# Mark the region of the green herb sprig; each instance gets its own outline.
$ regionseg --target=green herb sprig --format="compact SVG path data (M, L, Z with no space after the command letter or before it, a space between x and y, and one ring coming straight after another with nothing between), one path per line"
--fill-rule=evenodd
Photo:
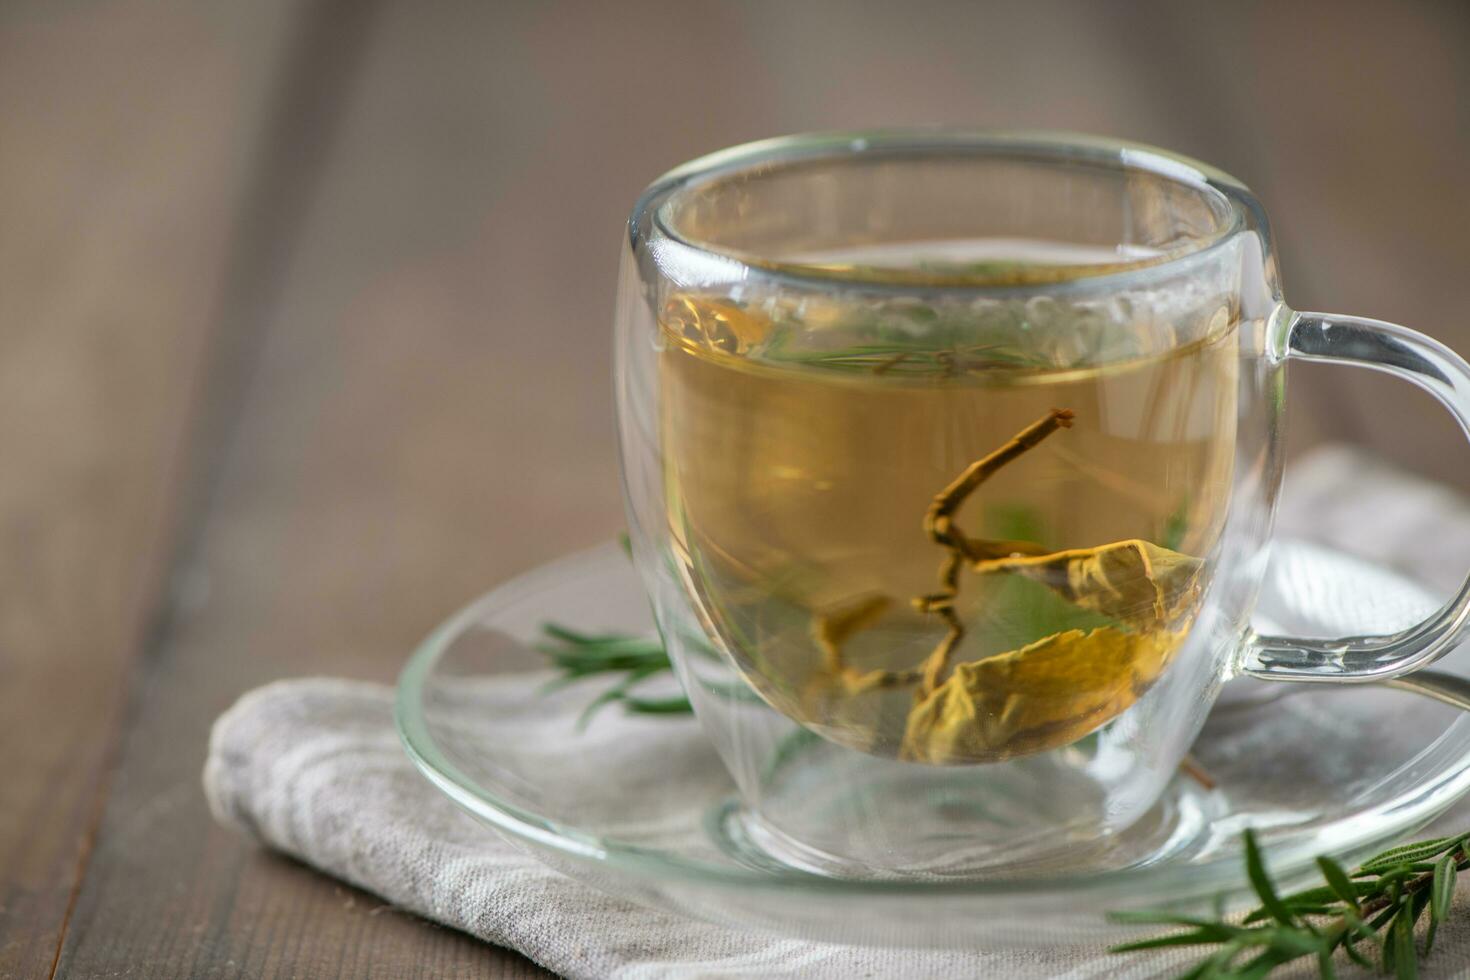
M584 728L599 710L612 703L620 703L626 711L639 714L683 714L693 711L688 698L683 695L653 698L640 696L635 689L651 677L671 671L671 663L661 641L614 633L587 634L551 622L542 626L545 639L536 645L536 649L548 657L561 674L542 690L548 692L590 677L615 677L617 682L590 702L578 718L578 729Z
M1325 885L1280 896L1267 871L1255 835L1247 829L1244 836L1246 871L1261 905L1237 923L1220 916L1204 918L1150 911L1115 913L1109 917L1118 922L1184 927L1185 931L1115 946L1111 952L1119 953L1178 946L1213 946L1218 948L1180 976L1188 980L1265 977L1276 968L1309 956L1315 959L1321 978L1335 978L1333 958L1340 949L1353 963L1402 978L1416 978L1420 959L1432 951L1435 934L1450 912L1457 873L1470 867L1470 833L1401 845L1369 859L1350 874L1328 857L1318 857L1317 864ZM1422 949L1416 943L1415 928L1427 911L1429 922ZM1375 948L1370 956L1363 947Z

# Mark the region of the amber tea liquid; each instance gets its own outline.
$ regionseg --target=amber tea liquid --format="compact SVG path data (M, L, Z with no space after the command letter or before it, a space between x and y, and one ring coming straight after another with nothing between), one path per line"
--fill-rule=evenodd
M664 475L676 570L695 607L713 655L729 661L767 704L829 740L873 754L935 765L997 761L1070 744L1122 713L1167 669L1204 593L1231 486L1236 408L1236 331L1228 306L1194 312L1183 345L1131 353L1127 320L1067 326L1066 311L1011 311L1003 321L970 323L963 311L821 309L689 294L674 295L661 305ZM1126 355L1094 367L1069 343L1116 345L1121 336ZM1027 277L1029 266L998 264L984 274ZM1028 329L1031 312L1050 315L1049 331Z

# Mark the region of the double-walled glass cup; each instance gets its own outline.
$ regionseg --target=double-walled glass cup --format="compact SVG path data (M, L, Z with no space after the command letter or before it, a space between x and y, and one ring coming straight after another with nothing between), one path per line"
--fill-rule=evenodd
M1136 822L1161 798L1225 680L1243 674L1282 680L1358 682L1399 678L1440 656L1462 631L1467 592L1416 628L1391 635L1315 640L1255 636L1247 625L1265 566L1278 487L1286 361L1296 358L1358 364L1397 374L1431 391L1465 424L1470 369L1444 346L1404 328L1359 318L1293 312L1282 303L1264 212L1243 185L1214 169L1150 148L1071 135L926 133L799 136L726 150L672 171L644 193L631 217L617 309L617 401L633 553L682 683L743 796L742 833L777 861L830 874L866 876L998 874L1070 860Z

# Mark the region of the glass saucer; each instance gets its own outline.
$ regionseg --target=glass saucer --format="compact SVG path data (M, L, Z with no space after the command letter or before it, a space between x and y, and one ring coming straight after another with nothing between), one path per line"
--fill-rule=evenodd
M1242 679L1229 684L1192 753L1218 784L1212 791L1181 775L1149 816L1108 843L1020 877L858 880L822 876L781 861L739 807L732 782L692 717L631 715L609 706L579 732L578 716L605 685L593 680L547 693L541 690L555 675L531 645L547 620L585 631L654 634L639 580L619 549L610 544L546 565L492 591L440 626L415 653L400 678L395 716L407 751L427 777L464 809L560 871L620 897L729 925L835 942L932 947L1016 946L1119 939L1132 933L1105 920L1104 910L1207 908L1218 895L1231 906L1250 902L1238 846L1242 828L1256 827L1274 876L1285 885L1314 876L1313 858L1320 853L1351 861L1417 830L1470 789L1470 718L1450 707L1379 686L1273 685ZM1261 631L1321 636L1390 632L1417 620L1439 604L1419 586L1389 571L1319 546L1289 540L1277 543L1257 614ZM1470 675L1470 648L1461 647L1440 663L1447 672Z

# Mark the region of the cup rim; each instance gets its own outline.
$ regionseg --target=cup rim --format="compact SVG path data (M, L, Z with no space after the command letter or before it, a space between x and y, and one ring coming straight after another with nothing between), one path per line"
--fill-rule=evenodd
M735 282L763 282L795 289L895 296L933 296L951 299L1069 294L1135 288L1149 281L1174 277L1210 261L1247 230L1266 228L1264 210L1244 183L1222 170L1189 157L1143 143L1067 131L933 128L901 128L800 133L745 143L710 153L675 167L649 185L639 197L629 218L628 241L634 255L648 255L663 277L683 287L713 286ZM868 156L937 155L1012 157L1019 161L1071 163L1153 174L1226 204L1229 221L1192 248L1108 265L1108 271L1070 277L1055 282L1022 284L935 280L866 275L854 277L804 264L772 259L688 237L668 222L665 206L679 194L757 168Z

